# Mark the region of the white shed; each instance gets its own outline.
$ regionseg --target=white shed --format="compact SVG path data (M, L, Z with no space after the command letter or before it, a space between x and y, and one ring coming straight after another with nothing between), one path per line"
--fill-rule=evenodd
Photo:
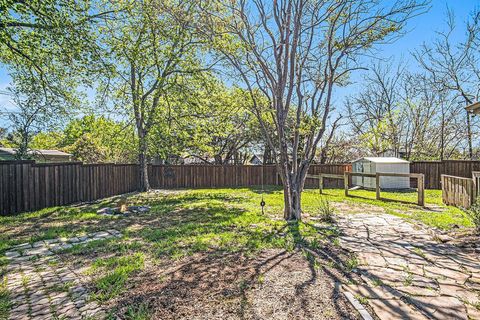
M401 173L410 174L410 162L403 159L392 157L363 157L352 162L352 172L367 173ZM380 177L380 188L385 189L406 189L410 188L410 177ZM363 187L369 189L375 189L376 179L375 177L370 177L352 176L352 181L353 185Z

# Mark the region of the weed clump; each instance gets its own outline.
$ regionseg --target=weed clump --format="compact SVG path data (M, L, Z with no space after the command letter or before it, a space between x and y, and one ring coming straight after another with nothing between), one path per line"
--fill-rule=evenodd
M334 221L333 217L335 213L335 209L331 204L329 200L325 197L321 197L318 204L318 210L317 212L320 219L325 222L332 222Z

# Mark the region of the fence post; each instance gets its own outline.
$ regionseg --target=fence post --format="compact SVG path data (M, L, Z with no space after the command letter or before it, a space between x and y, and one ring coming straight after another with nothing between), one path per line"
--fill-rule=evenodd
M442 201L444 204L448 204L446 193L445 183L444 179L445 179L444 175L441 175L440 181L442 192Z
M417 185L418 195L418 205L423 207L424 205L424 176L422 173L417 179L418 183L417 181L418 187Z
M380 194L380 174L378 173L376 173L376 199L379 200L381 199Z
M474 201L475 202L478 195L478 188L479 188L477 179L479 175L479 172L477 171L472 171L473 189L473 200L472 205Z
M468 197L468 201L467 206L468 204L468 208L473 204L474 198L474 192L473 179L472 179L468 181L467 180Z
M345 196L349 197L348 196L348 190L349 182L348 184L349 179L348 172L344 172L344 184Z
M474 173L472 170L472 199L476 199L476 189L477 191L476 182L476 178ZM473 202L472 203L473 205Z
M319 193L322 194L323 192L323 177L321 173L319 176Z

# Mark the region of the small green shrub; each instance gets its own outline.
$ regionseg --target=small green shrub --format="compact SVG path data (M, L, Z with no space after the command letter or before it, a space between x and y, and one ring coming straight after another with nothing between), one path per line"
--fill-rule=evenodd
M144 303L141 303L143 304L129 306L124 316L125 320L147 320L151 318L151 311L148 305Z
M467 215L468 215L472 222L475 226L478 233L480 233L480 197L477 197L476 201L473 204L470 208L466 210Z
M322 196L319 201L318 204L318 212L317 210L318 215L322 221L327 222L333 222L333 216L335 212L335 209L327 198Z
M347 273L349 273L351 272L358 267L359 263L358 259L357 258L354 254L351 254L345 262L345 268L344 268Z

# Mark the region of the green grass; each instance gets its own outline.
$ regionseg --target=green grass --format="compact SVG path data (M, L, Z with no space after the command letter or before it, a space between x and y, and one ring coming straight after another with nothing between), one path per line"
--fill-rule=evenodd
M11 307L11 303L10 296L9 292L7 288L7 279L5 276L0 282L0 320L7 320L8 318L9 311Z
M357 258L354 254L351 254L345 262L345 271L348 273L352 272L352 271L358 267L359 263L358 259Z
M130 202L138 204L148 204L152 206L151 215L161 216L179 212L183 218L177 222L170 218L166 228L144 228L139 237L157 244L158 255L169 254L179 257L212 247L222 247L226 250L235 251L242 249L253 251L262 248L284 246L286 239L274 236L278 230L285 227L284 223L271 218L281 219L283 208L282 190L277 187L267 187L264 193L266 205L266 216L261 216L260 202L262 195L261 189L253 188L212 189L189 190L167 196L150 196L134 195L129 198ZM31 225L31 228L20 234L0 232L0 254L12 246L20 243L31 242L59 237L71 237L102 229L102 225L109 222L114 224L123 217L98 216L95 211L99 208L116 202L108 199L97 204L80 207L73 206L49 208L11 217L0 217L0 229L9 227ZM472 223L466 214L460 209L443 205L440 190L425 190L425 205L441 208L441 212L421 208L416 205L416 192L382 192L382 197L395 201L375 200L375 191L358 190L349 192L353 197L345 197L343 189L325 189L323 198L334 206L339 203L347 204L359 212L369 211L368 206L373 206L390 214L442 229L449 229L454 225L471 227ZM318 216L320 196L316 189L306 189L302 196L303 211L311 216ZM336 210L336 214L343 214L342 210ZM36 222L40 227L33 227Z
M13 216L0 216L0 231L4 228L27 228L27 231L14 234L1 232L0 235L0 254L3 254L9 247L27 242L32 243L42 240L63 237L67 238L75 236L80 236L91 230L93 221L99 222L97 229L102 229L100 222L105 222L114 220L119 218L114 216L100 216L95 212L103 205L108 204L113 200L109 199L96 204L87 206L80 208L75 206L55 207L47 208L37 211L24 213ZM36 223L39 227L35 226Z
M68 292L69 290L69 289L75 284L71 281L67 282L64 282L60 284L55 284L47 289L47 290L49 293L62 292Z
M358 302L362 304L363 305L368 305L368 298L363 296L359 294L357 294L354 296L358 301Z
M124 290L130 275L134 272L143 269L145 257L143 253L137 253L132 255L116 257L112 257L104 259L97 259L92 265L90 272L94 274L101 273L102 275L95 280L95 285L96 289L93 298L100 301L106 301L118 295Z
M141 230L129 231L127 235L133 238L140 238L152 245L157 257L181 258L199 252L211 250L229 252L244 252L248 254L270 248L283 248L292 249L301 241L308 241L314 243L320 243L326 240L333 240L339 233L334 229L320 229L308 223L289 225L281 217L282 205L278 198L282 195L278 190L270 190L266 196L268 208L266 215L262 215L260 205L261 196L258 191L250 189L219 189L215 190L197 190L170 196L157 203L152 203L152 210L150 214L155 216L158 223L151 226L147 224Z
M142 303L138 305L130 305L125 313L124 318L127 320L147 320L151 318L151 311L146 303Z

